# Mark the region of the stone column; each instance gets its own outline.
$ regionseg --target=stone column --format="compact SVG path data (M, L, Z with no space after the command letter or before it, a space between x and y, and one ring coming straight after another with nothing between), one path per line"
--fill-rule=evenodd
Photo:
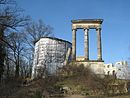
M72 60L74 60L75 62L76 58L76 32L77 30L76 29L72 29Z
M99 29L96 29L97 33L97 44L98 56L98 60L102 60L102 50L101 37L101 28L97 28Z
M84 46L85 50L84 48L85 54L85 60L89 60L89 29L84 29L85 33L84 31L85 35L84 33Z

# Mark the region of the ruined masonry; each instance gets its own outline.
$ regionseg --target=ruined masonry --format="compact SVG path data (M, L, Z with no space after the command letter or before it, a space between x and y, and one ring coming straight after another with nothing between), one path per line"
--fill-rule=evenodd
M72 60L78 64L84 64L84 66L89 67L97 74L104 74L104 61L102 59L102 50L101 35L101 25L103 21L103 19L82 19L78 20L74 20L70 21L72 22ZM97 49L98 55L97 60L90 60L89 57L89 29L95 29L97 34ZM84 48L85 56L83 57L76 57L76 31L79 29L84 29Z
M89 67L94 73L102 75L116 75L118 79L119 78L122 79L125 75L121 73L123 72L128 73L129 71L127 62L125 61L117 62L114 66L112 63L106 64L104 64L104 62L102 58L102 50L101 31L101 27L103 20L104 19L81 19L77 20L72 20L72 44L69 42L68 41L57 38L49 37L44 37L38 40L35 44L35 48L33 65L32 72L32 78L35 78L39 76L45 76L46 72L51 74L54 74L58 68L61 68L69 63L76 63L75 66L78 65L82 64L86 67ZM97 59L95 60L91 60L89 57L89 29L95 29L97 37ZM76 54L76 31L79 29L83 29L84 31L84 53L85 53L83 57L77 57ZM130 80L130 77L126 77L129 78ZM46 71L45 70L46 68Z

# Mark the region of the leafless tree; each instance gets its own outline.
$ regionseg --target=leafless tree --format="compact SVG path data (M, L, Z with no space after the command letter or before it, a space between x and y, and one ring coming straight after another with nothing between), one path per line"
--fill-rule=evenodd
M54 29L49 25L44 24L42 20L37 21L39 22L33 22L33 21L28 24L25 28L24 31L23 31L26 36L25 38L27 43L28 43L33 51L34 51L34 43L42 37L54 36L53 35L52 30Z
M10 57L11 55L10 60L12 60L13 61L16 67L15 70L15 76L18 77L19 76L20 64L22 62L19 62L23 59L20 59L24 56L24 52L26 48L25 44L23 42L23 38L22 34L18 33L14 33L14 32L10 34L8 38L8 40L9 44L13 47L11 48L10 49L10 55L11 53Z
M10 33L10 31L18 30L18 27L22 27L26 25L28 20L31 19L27 16L24 16L23 11L19 8L17 6L16 2L13 0L0 0L0 59L1 57L0 62L0 80L4 71L4 61L6 56L5 51L5 47L7 44L10 48L12 46L10 45L9 44L6 40L7 33Z
M0 0L0 4L8 4L15 3L15 1L13 0Z
M29 54L27 58L29 59L30 63L30 73L31 71L31 67L33 66L31 66L33 61L34 47L35 42L37 41L42 37L46 37L53 36L53 32L52 34L53 29L50 25L46 25L45 22L44 24L42 20L40 20L37 22L31 21L24 29L23 31L25 36L25 39L24 37L26 45L28 46L28 51L27 49L28 54Z

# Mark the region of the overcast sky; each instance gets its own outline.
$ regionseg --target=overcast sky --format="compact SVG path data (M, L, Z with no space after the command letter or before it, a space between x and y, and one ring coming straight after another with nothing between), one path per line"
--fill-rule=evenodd
M91 19L96 18L104 19L102 26L102 41L103 55L103 59L105 63L109 63L118 61L123 60L127 60L130 56L130 49L129 51L130 43L130 0L17 0L18 5L25 10L25 14L31 16L33 20L37 21L37 20L41 19L43 20L45 24L47 24L51 25L54 29L54 33L55 37L56 37L67 40L71 42L72 39L71 22L72 19ZM90 30L90 59L97 59L97 45L96 30L92 29L94 30ZM80 56L84 56L84 31L82 30L78 30L77 33L77 55Z

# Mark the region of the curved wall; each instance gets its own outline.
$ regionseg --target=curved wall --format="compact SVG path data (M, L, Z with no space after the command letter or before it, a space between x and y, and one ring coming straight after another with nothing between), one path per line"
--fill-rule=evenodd
M56 73L57 68L59 68L66 64L65 60L67 59L69 61L71 60L71 56L70 52L68 56L68 50L70 50L72 46L73 45L69 42L61 39L48 37L44 37L42 38L38 41L35 44L35 49L34 58L32 72L32 78L34 78L40 75L38 74L41 73L39 74L43 76L47 73L50 74L54 73L52 74Z

